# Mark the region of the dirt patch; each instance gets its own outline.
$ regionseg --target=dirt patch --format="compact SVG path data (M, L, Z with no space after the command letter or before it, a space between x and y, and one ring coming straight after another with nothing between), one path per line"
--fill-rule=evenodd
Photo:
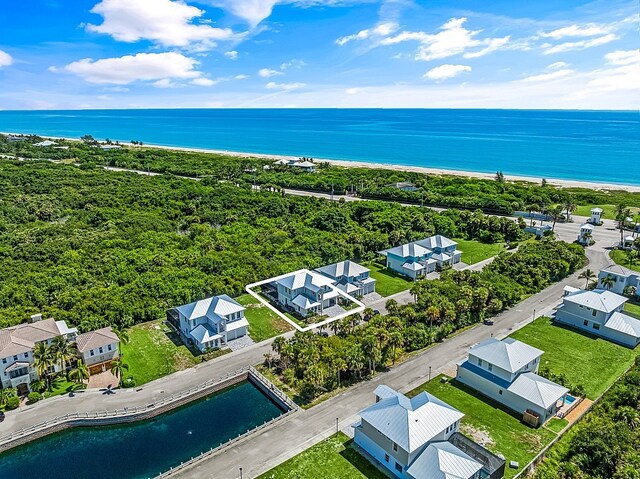
M490 436L487 430L485 429L476 428L470 425L466 424L462 424L460 427L462 433L467 436L480 445L486 448L496 445Z
M530 446L528 453L536 453L542 449L544 445L543 441L541 436L531 433L527 432L518 438L525 443Z

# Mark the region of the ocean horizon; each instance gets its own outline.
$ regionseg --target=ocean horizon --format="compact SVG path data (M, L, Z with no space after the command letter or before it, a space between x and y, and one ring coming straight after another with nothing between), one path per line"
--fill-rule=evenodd
M563 110L447 109L152 109L148 110L92 110L0 111L0 131L74 138L89 134L100 140L108 139L126 142L133 140L160 146L234 151L261 154L282 155L486 173L501 171L506 175L632 185L640 185L640 116L634 111Z

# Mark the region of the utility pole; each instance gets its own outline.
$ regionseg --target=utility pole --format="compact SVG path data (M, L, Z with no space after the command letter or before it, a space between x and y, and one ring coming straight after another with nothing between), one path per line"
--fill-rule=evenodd
M429 368L428 381L432 380L431 379L431 372L432 368L430 365Z
M340 432L339 431L339 418L336 418L336 433Z
M241 466L239 469L240 475L240 479L244 478L243 477L243 469Z

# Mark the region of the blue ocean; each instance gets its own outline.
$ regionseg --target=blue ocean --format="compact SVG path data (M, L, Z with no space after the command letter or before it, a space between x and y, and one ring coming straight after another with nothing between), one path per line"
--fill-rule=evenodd
M589 111L388 109L172 109L165 110L5 111L0 111L0 131L71 137L89 134L101 140L106 138L123 141L138 140L151 144L358 161L492 173L498 171L513 175L640 185L640 117L637 112Z

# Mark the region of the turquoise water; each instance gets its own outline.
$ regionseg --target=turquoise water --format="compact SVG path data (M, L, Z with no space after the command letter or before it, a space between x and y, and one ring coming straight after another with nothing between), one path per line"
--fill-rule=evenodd
M246 381L221 392L147 421L125 425L73 429L58 433L0 454L0 479L24 479L35 478L58 479L139 479L152 477L202 452L229 440L283 413L278 406L252 384Z
M576 398L568 394L567 394L565 399L565 403L568 405L574 404L572 403L576 401Z
M640 117L637 112L500 110L286 109L179 109L172 110L4 111L0 111L0 131L6 131L78 138L87 133L99 139L137 140L152 144L360 161L494 173L499 170L507 174L640 185Z

